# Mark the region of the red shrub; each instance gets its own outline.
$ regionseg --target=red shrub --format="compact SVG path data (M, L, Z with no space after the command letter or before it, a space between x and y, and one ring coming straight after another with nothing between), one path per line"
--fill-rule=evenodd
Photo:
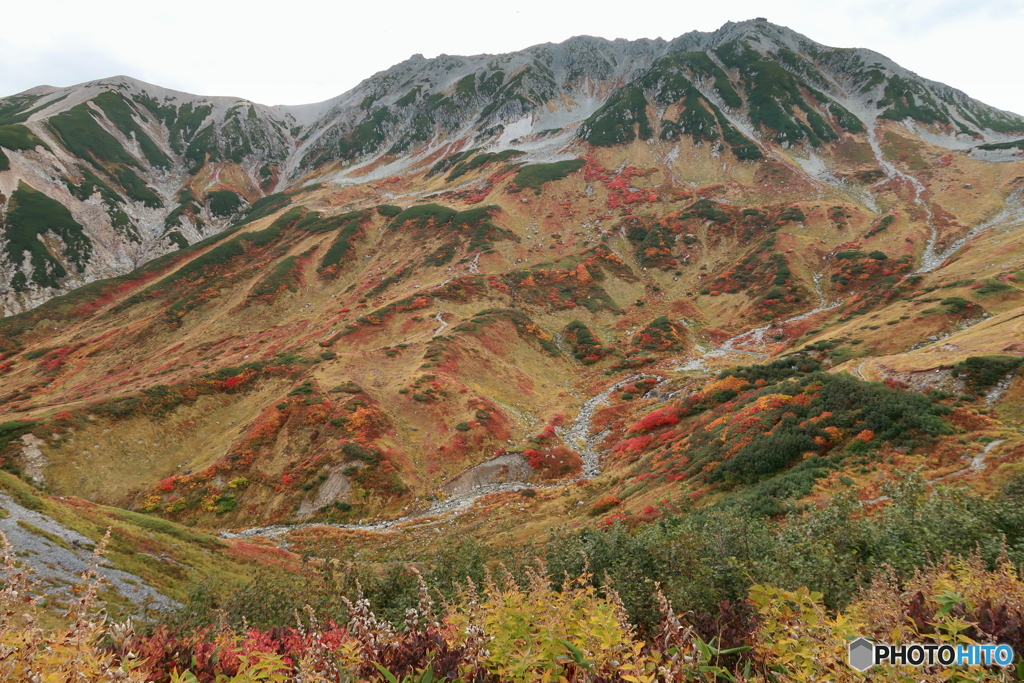
M632 425L627 429L627 433L633 433L651 430L660 427L674 425L679 422L679 417L676 406L668 406L654 411L650 413L637 422Z

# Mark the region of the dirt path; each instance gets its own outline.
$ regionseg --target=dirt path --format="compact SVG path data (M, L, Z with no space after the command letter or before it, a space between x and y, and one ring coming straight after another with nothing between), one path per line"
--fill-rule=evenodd
M869 361L865 360L859 363L855 368L855 372L859 379L864 381L868 381L866 376L864 375L863 370L864 365Z
M987 444L984 449L970 459L970 462L962 468L953 472L925 481L925 485L931 485L962 474L983 471L986 465L986 460L991 451L996 447L1005 442L1003 439L993 441ZM890 496L881 496L877 498L861 501L862 505L872 504L889 500Z

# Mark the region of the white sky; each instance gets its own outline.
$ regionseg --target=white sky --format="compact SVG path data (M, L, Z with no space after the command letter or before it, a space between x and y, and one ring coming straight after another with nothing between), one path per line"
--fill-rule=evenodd
M673 37L692 30L712 31L726 22L763 16L829 46L871 48L925 77L950 84L991 105L1024 114L1024 70L1020 60L1024 30L1024 0L795 0L788 2L661 0L634 2L528 0L500 3L492 0L348 1L302 0L276 3L217 0L8 0L0 16L0 97L43 84L62 86L120 74L195 94L240 96L265 104L300 104L328 99L411 55L501 53L584 34L608 38Z

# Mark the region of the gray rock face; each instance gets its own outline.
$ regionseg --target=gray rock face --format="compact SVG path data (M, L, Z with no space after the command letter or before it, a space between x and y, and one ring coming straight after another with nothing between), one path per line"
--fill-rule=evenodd
M68 599L74 597L70 589L81 582L80 578L92 562L91 540L57 522L44 514L26 508L18 504L8 495L0 493L0 508L6 511L6 516L0 519L0 529L21 561L31 570L34 579L48 584L47 592ZM176 604L145 583L137 576L114 568L104 562L97 567L97 573L110 587L139 608L171 609Z

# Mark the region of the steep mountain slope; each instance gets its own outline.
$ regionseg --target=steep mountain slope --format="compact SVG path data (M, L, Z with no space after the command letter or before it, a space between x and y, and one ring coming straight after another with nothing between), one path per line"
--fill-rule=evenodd
M515 148L528 154L526 160L555 160L579 155L579 141L606 147L635 139L672 140L682 136L728 151L738 160L772 159L793 146L827 155L847 132L878 147L875 121L904 121L935 144L956 150L981 145L977 155L1014 155L1013 134L1024 130L1021 117L988 107L951 88L920 78L871 51L829 49L781 27L761 22L741 22L709 34L693 32L671 41L609 41L585 37L499 56L413 58L375 76L333 101L298 107L268 107L237 99L196 97L121 77L60 89L42 87L0 100L0 191L3 195L5 245L0 273L6 315L33 307L51 296L100 277L122 274L161 254L221 230L249 204L270 191L321 179L344 184L362 183L428 167L441 158L475 149L491 153ZM849 170L877 173L882 162L848 148L866 168ZM804 162L812 172L825 171L815 156Z
M42 489L210 527L233 528L306 520L342 524L459 509L482 492L540 486L528 534L566 515L641 512L663 500L707 504L745 494L770 515L795 498L830 495L847 478L868 501L892 473L920 465L932 476L963 476L956 459L977 456L974 439L1000 440L998 455L1011 470L1022 452L1014 407L1021 307L1024 213L1024 119L907 72L878 54L827 48L771 23L745 22L665 41L612 42L583 37L502 56L412 58L322 105L270 108L230 99L197 98L121 79L62 90L41 89L3 100L4 294L11 315L0 321L0 445L4 466ZM991 468L975 478L985 486L1010 472ZM877 405L894 406L877 424L863 415ZM782 359L768 370L729 369ZM763 462L750 454L755 446L776 454Z

